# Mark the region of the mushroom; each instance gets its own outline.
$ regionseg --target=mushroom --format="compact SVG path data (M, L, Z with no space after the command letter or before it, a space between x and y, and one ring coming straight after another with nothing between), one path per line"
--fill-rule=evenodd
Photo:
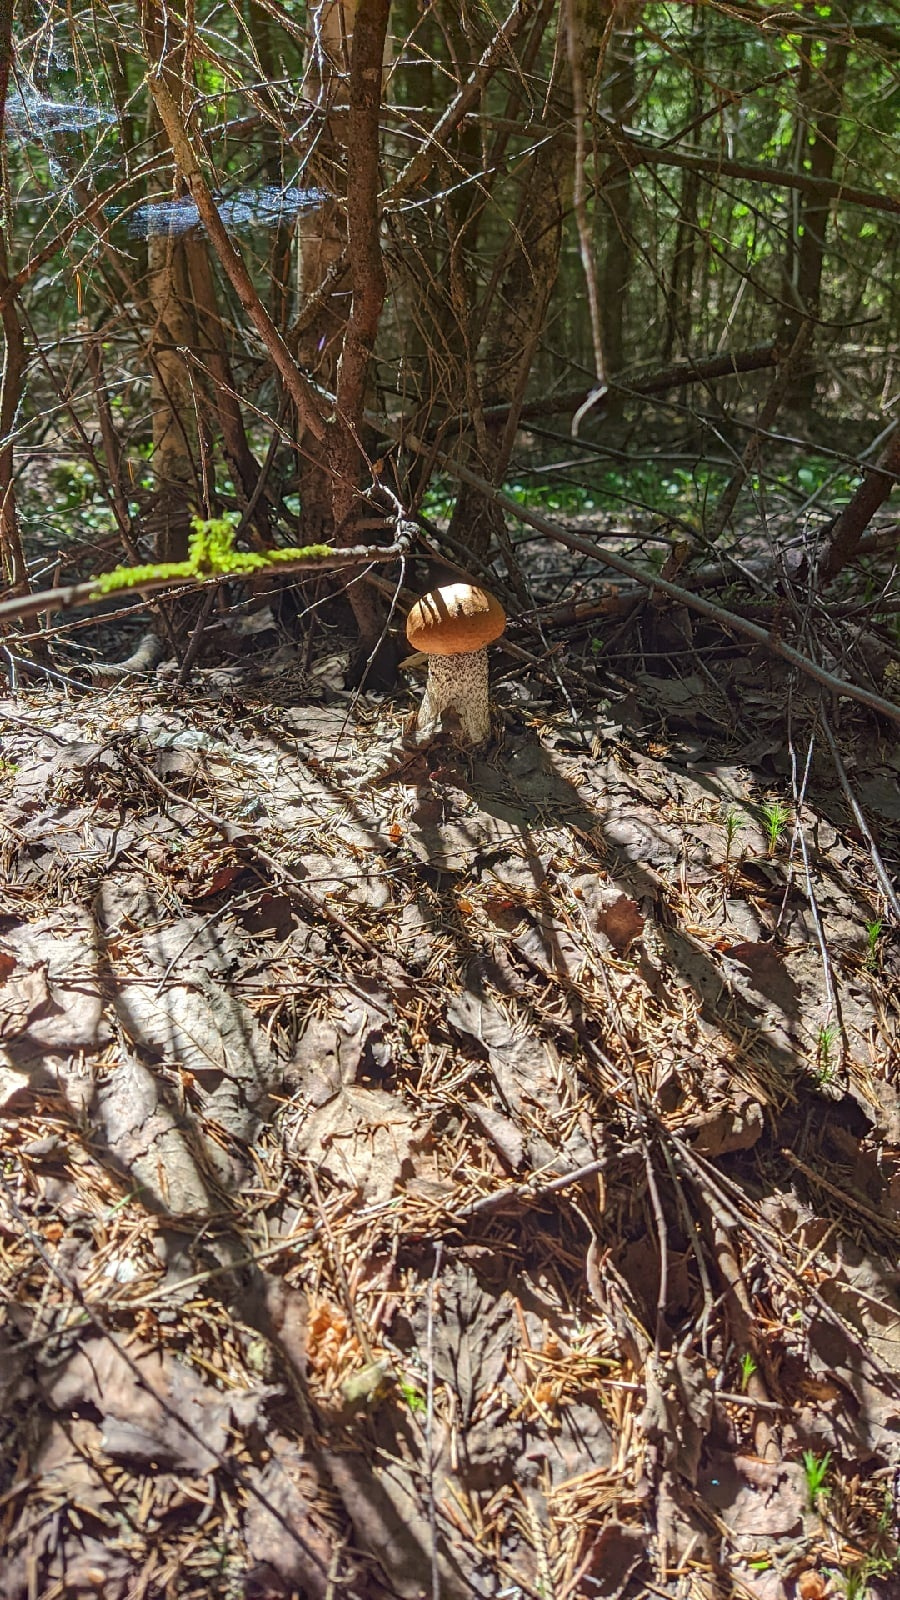
M455 712L459 719L463 741L471 745L483 744L490 735L489 682L486 646L503 634L507 619L501 604L484 589L465 582L456 582L430 591L413 605L407 619L407 638L412 648L429 656L426 692L416 717L417 743L424 744L433 736L444 713Z

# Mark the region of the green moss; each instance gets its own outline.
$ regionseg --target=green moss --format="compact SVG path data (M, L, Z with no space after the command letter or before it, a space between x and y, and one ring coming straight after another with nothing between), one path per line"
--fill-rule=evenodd
M174 582L214 576L228 576L266 571L285 563L324 559L336 553L332 545L316 544L303 547L284 547L263 553L238 551L234 547L236 517L228 515L214 519L193 518L187 561L114 568L97 579L97 590L102 594L139 587L150 582Z

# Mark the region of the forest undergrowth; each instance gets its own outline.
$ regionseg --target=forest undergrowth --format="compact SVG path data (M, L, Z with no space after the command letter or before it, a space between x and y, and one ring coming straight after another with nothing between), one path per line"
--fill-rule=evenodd
M590 628L562 648L494 647L496 740L480 754L403 743L418 684L381 696L344 689L347 642L324 624L304 657L264 607L253 616L253 653L237 661L207 654L182 683L176 666L91 684L46 674L0 700L2 873L0 917L2 1413L4 1597L419 1597L745 1596L760 1600L898 1594L896 1487L900 1422L898 956L885 899L900 847L897 738L863 706L834 702L779 661L650 602L636 655L605 658L600 689ZM529 570L545 600L560 576L558 556Z

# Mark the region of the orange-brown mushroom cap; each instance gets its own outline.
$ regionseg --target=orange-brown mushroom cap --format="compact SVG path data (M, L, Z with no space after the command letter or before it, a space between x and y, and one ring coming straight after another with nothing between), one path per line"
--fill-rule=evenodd
M408 643L416 650L427 654L447 657L477 651L501 636L506 626L506 615L502 606L491 594L482 588L461 581L432 590L414 604L408 615L406 628Z

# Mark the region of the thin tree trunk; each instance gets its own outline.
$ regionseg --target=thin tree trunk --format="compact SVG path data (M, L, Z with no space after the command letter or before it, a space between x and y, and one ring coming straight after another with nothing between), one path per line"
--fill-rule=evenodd
M631 227L633 183L627 168L611 182L601 187L601 197L608 210L606 245L602 257L600 279L600 295L606 377L613 378L628 364L627 305L634 255L634 244ZM634 34L630 29L613 40L606 58L612 72L609 113L620 126L628 120L635 98L635 55Z
M345 282L346 274L345 239L336 207L328 206L300 218L300 290L306 307L315 306L312 315L301 306L297 354L298 364L327 392L335 391L338 353L346 319ZM310 38L304 78L305 96L319 106L320 120L311 175L325 190L337 193L345 156L346 130L346 85L349 73L349 48L357 0L323 0L310 8ZM334 532L329 438L316 440L301 428L298 439L301 454L299 475L303 542L330 542Z
M23 333L10 283L5 226L0 232L0 300L4 338L2 377L0 381L0 559L4 581L14 593L21 593L28 588L27 567L19 533L15 491L15 454L12 434L21 399L23 378L26 365L26 351ZM12 0L0 0L0 152L3 158L0 169L5 191L5 149L3 145L6 107L12 54Z
M661 354L663 361L669 361L675 351L682 356L690 351L693 328L693 290L699 229L698 208L701 178L698 172L688 169L682 175L679 214L667 301L666 326ZM693 18L691 35L692 61L695 66L691 104L691 114L694 124L690 136L690 144L696 149L700 149L700 129L703 110L705 47L705 13L698 9Z
M501 481L509 461L527 385L559 269L563 215L573 190L572 155L565 140L552 140L537 151L528 179L523 183L517 217L509 235L507 266L491 309L492 319L485 352L483 378L477 385L474 364L470 363L470 389L477 399L474 411L470 397L469 410L476 428L471 468L495 483ZM493 541L504 551L509 579L517 589L522 585L513 557L501 509L470 486L463 483L451 519L450 535L479 558L485 557ZM584 83L592 80L603 30L609 16L608 5L582 2L567 9L579 32L575 45ZM507 406L504 427L488 429L484 422L484 407ZM563 62L572 53L561 43L556 57ZM568 27L565 7L559 14L559 27Z
M801 106L796 167L817 181L833 179L837 159L840 118L850 45L846 37L829 44L822 68L813 79L811 66L805 57L809 88ZM785 323L785 339L792 342L804 318L817 320L820 314L822 277L831 204L820 195L798 193L794 199L794 226L789 244L788 293L790 304ZM789 401L807 412L814 403L817 376L812 362L799 374Z
M818 575L820 583L827 584L854 558L864 533L875 513L888 498L895 487L900 476L900 428L898 428L882 454L876 466L867 471L849 503L845 506L833 525L819 564Z
M198 353L206 369L212 404L227 457L234 473L238 489L245 506L253 504L252 521L261 547L270 546L273 542L265 497L257 495L260 468L249 446L234 377L226 346L207 241L198 237L187 243L187 259L199 340Z
M325 164L324 187L335 187L338 172L347 172L347 246L328 207L301 226L302 286L305 297L322 297L315 315L305 323L298 354L325 387L336 390L336 412L320 441L301 438L301 509L304 541L354 541L353 515L359 494L366 387L386 286L380 246L378 207L382 81L390 0L325 0L312 11L313 28L306 82L307 92L318 99L325 121L317 147L317 161ZM384 684L394 677L393 651L384 631L384 609L376 590L360 578L347 591L358 632L358 643L350 668L350 681ZM344 282L343 260L352 282L350 306L333 292Z
M156 316L148 335L154 449L152 467L157 486L152 510L146 521L153 532L156 557L161 561L181 561L187 556L191 508L197 504L200 484L198 423L189 370L179 351L197 348L196 324L193 317L184 242L165 235L148 239L147 299ZM155 0L146 0L141 14L145 56L151 75L159 70L178 106L184 99L184 41L172 34L173 19L167 13L164 18ZM167 135L154 115L157 142L161 144Z

